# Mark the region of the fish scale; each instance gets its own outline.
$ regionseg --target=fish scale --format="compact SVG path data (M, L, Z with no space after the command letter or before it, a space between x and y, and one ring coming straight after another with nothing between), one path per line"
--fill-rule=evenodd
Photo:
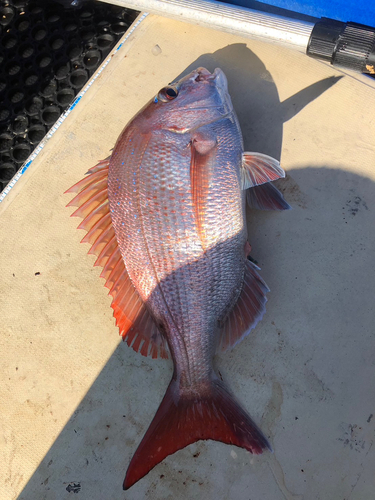
M135 207L141 198L150 200L146 210L137 211L139 226L134 221L133 230L138 252L130 251L124 244L123 255L132 254L132 259L124 257L130 268L147 266L142 256L149 253L152 263L153 278L158 282L159 294L153 293L153 310L166 312L171 315L169 328L173 330L173 337L179 336L181 344L191 347L192 344L199 342L199 349L207 350L206 346L208 337L204 338L201 334L203 325L199 325L197 317L202 324L203 314L199 315L198 302L206 296L207 272L203 268L197 277L197 271L192 276L190 267L183 267L188 261L198 259L202 254L202 249L196 234L191 198L186 191L186 184L190 183L189 170L190 156L185 155L186 165L181 164L181 157L177 144L184 148L189 141L184 137L171 138L171 147L167 148L168 141L164 141L165 156L159 155L155 158L154 151L161 139L157 133L155 138L150 140L142 158L142 172L139 170L139 182L135 191L130 189L127 194L131 200L131 206ZM184 203L179 203L174 190L166 189L166 185L172 181L176 163L176 155L179 163L179 176ZM179 252L177 260L174 256L174 251L177 240L181 242L185 253ZM169 207L168 216L155 217L155 212L161 213L163 205ZM130 169L125 174L123 185L127 185L128 177L135 178ZM132 220L132 213L126 213L125 218L125 228ZM185 294L190 284L194 283L195 293ZM172 272L180 268L183 274L180 278ZM196 364L191 358L188 363L191 370ZM121 250L123 243L121 232L118 237ZM113 197L115 216L117 209L116 197ZM192 245L192 234L195 234L195 245ZM126 151L120 151L119 157L126 155ZM168 235L168 242L160 235ZM112 175L121 175L115 169ZM210 304L206 304L206 311Z
M153 303L149 304L158 314L158 319L167 323L165 327L170 331L171 340L179 336L190 352L188 361L191 379L195 372L194 367L206 364L204 374L211 370L209 361L213 355L213 332L216 328L215 320L223 314L222 308L228 307L228 299L221 299L220 295L227 296L227 291L222 282L228 285L227 266L215 265L221 258L202 259L199 268L186 267L180 280L176 280L174 273L177 269L205 255L195 227L193 204L190 192L190 156L188 148L192 135L158 131L149 139L141 157L137 156L126 171L113 164L111 176L120 176L122 186L128 186L126 196L133 210L126 212L122 211L117 199L123 194L113 195L110 199L114 209L114 218L121 218L126 228L132 226L132 243L123 236L124 229L117 232L118 242L128 269L145 269L142 282L151 283L149 275L152 273L152 283L159 283L154 289ZM243 249L246 236L241 215L242 205L237 203L238 212L213 225L211 219L218 216L212 211L207 213L208 233L215 244L232 230L235 221L240 220L235 229L242 224L237 250L231 242L230 248L222 250L228 256L234 251L239 261L243 260ZM211 194L207 202L217 210L222 197L240 197L240 187L227 182L227 172L219 172L219 177L214 170ZM181 187L184 203L176 203L176 192L166 187L176 175L176 164ZM225 156L228 146L225 141L220 141L217 157ZM117 151L119 159L128 155L129 141ZM178 242L183 243L180 258L176 263L173 252ZM137 210L140 199L149 201L147 210ZM183 303L179 299L181 291L193 288ZM194 361L196 351L205 354L203 363ZM149 255L152 266L148 268L143 255ZM201 370L197 369L198 381L202 378ZM154 291L160 287L160 293L157 299ZM228 132L228 124L220 127ZM167 216L163 211L164 206L168 207ZM134 144L133 140L129 148L133 152ZM214 290L212 297L206 290ZM159 151L160 142L164 147ZM221 188L229 187L225 192ZM230 297L235 296L231 290ZM131 270L129 275L134 278ZM162 310L164 319L160 314Z
M79 193L70 204L80 207L74 214L86 218L80 226L90 231L84 240L92 244L90 252L99 254L97 263L104 266L103 274L113 299L112 306L121 334L131 347L144 355L167 357L167 343L174 367L172 379L157 412L130 463L123 486L128 489L168 455L200 439L211 439L242 447L257 455L270 446L267 439L216 374L212 364L216 349L226 350L242 340L263 316L268 288L258 273L258 268L246 259L250 246L247 240L245 205L246 199L257 207L280 210L290 208L279 191L267 183L285 175L277 161L263 154L244 152L241 131L228 93L226 78L219 68L212 74L204 68L199 68L179 81L166 87L135 116L122 132L109 159L101 162L89 172L89 178L76 184L70 191Z
M141 133L143 124L133 126L139 134L131 140L121 140L115 150L116 158L127 158L127 168L123 169L119 161L112 161L109 176L109 200L114 209L112 216L120 249L130 277L167 338L175 366L174 378L178 384L180 393L198 393L215 378L212 365L219 320L223 319L238 298L244 273L244 249L247 236L244 221L244 196L241 191L240 174L242 139L237 120L233 116L224 117L182 133L160 127L156 121L153 131L147 130L143 142ZM201 140L203 145L215 137L215 152L208 157L204 167L210 172L205 195L204 232L202 238L197 225L191 181L192 144ZM127 211L119 210L116 195L111 192L111 177L121 178L122 189L126 191L125 199L129 202ZM133 150L135 141L142 142L142 154ZM124 233L131 227L131 237L127 238ZM117 220L123 221L119 227Z

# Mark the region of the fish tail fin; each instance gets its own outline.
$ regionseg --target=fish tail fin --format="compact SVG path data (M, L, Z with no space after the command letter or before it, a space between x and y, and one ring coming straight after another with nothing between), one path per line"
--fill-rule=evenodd
M254 454L261 454L265 448L273 451L267 439L250 417L234 398L221 380L215 379L209 383L203 392L181 392L177 381L173 379L170 384L154 418L133 457L127 471L123 486L126 491L165 458L188 445L197 441L210 439L244 448Z

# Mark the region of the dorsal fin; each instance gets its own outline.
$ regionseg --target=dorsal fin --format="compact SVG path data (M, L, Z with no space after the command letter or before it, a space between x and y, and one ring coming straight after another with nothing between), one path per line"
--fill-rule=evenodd
M269 290L266 284L256 271L260 269L254 264L247 259L242 289L239 297L234 307L225 319L217 350L225 351L233 347L245 337L257 324L262 318L265 312L266 294Z
M285 173L277 160L267 155L260 153L244 152L242 156L242 166L241 171L242 189L244 190L256 186L285 177Z
M66 193L77 193L67 206L74 206L79 208L71 215L80 217L84 219L78 227L88 232L81 241L92 244L88 254L95 254L97 259L94 265L104 267L101 276L106 279L105 286L109 289L109 293L113 298L111 306L121 335L128 345L145 356L168 358L168 347L166 341L159 331L146 306L139 296L130 279L121 256L111 219L108 200L107 183L109 164L109 157L88 171L86 177L66 191Z

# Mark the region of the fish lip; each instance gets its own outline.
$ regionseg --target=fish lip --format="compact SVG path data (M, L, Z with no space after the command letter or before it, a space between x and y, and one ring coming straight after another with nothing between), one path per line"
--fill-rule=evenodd
M219 68L215 68L214 72L212 75L214 78L215 84L220 97L223 104L224 110L223 116L229 116L233 111L233 107L231 99L228 90L228 86L227 79L223 71Z
M219 68L215 68L213 75L215 80L216 86L218 87L227 93L228 91L228 86L227 79L223 71Z
M199 82L204 82L215 81L216 85L226 91L228 90L227 81L226 77L223 71L219 68L215 68L214 72L212 73L205 68L200 66L194 73L190 79Z
M227 115L233 111L233 107L230 96L229 96L227 79L223 71L219 68L215 68L214 72L212 75L214 78L215 84L224 106L225 112L224 114Z
M205 81L212 80L214 76L212 73L205 68L204 67L200 67L198 68L197 68L192 77L193 80L198 81Z

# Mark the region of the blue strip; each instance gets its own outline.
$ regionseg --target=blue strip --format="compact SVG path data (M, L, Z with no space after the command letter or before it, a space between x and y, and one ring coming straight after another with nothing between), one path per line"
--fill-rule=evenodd
M75 108L75 107L79 102L82 98L83 97L82 95L77 98L75 100L72 105L71 105L69 109L72 110Z
M245 7L257 10L275 12L275 8L285 9L297 13L317 18L326 17L344 22L350 21L366 25L371 27L375 27L375 4L374 0L369 1L347 0L311 0L308 2L304 0L263 0L263 2L258 2L254 0L223 0L227 3ZM266 6L270 6L269 10Z
M33 160L29 160L23 167L21 171L21 174L23 174L28 168L31 164Z

